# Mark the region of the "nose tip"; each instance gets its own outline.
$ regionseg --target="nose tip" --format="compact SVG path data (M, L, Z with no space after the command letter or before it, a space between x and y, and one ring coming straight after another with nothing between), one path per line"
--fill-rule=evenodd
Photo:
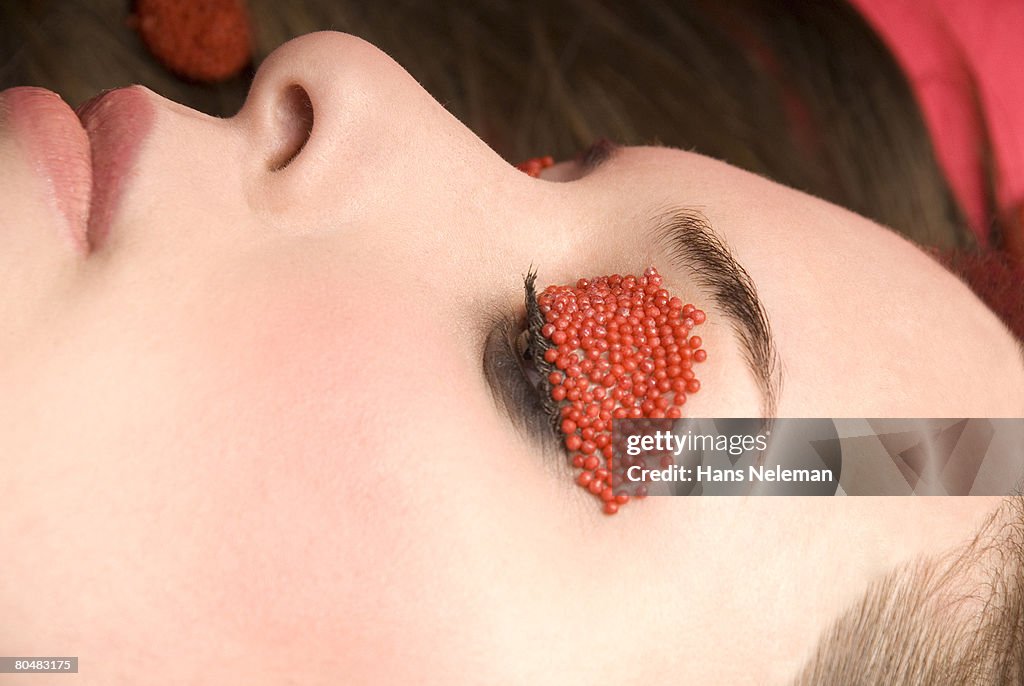
M384 68L397 65L375 47L356 37L336 32L319 32L294 39L278 48L261 64L239 118L248 122L261 149L261 156L267 171L280 171L298 161L310 141L315 140L319 147L318 154L326 152L323 148L337 141L339 131L351 133L358 130L358 116L374 109L367 106L371 100L378 100L388 83L387 79L373 78Z
M260 66L245 104L233 123L246 142L245 176L250 189L247 196L251 205L283 222L329 222L336 225L392 208L396 187L406 192L447 193L457 187L456 178L475 179L478 172L464 162L493 152L432 97L404 69L379 49L356 37L336 32L320 32L297 38L279 47ZM507 173L509 167L503 162L493 168Z

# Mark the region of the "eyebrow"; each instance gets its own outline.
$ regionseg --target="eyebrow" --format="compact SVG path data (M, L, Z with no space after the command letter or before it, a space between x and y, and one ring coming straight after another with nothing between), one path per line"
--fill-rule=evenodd
M782 384L781 363L767 313L758 295L754 281L732 254L728 244L715 233L706 217L697 210L683 208L672 210L659 216L654 222L654 235L665 247L670 258L676 267L688 271L715 305L728 319L761 394L761 414L764 419L775 418Z
M663 243L676 267L690 272L698 286L730 321L735 336L741 346L744 357L761 394L761 419L775 418L782 386L782 366L769 318L750 275L734 257L727 242L716 234L707 218L696 209L676 208L660 214L652 223L656 239ZM600 138L579 156L579 161L585 173L592 173L615 156L620 147L606 138Z

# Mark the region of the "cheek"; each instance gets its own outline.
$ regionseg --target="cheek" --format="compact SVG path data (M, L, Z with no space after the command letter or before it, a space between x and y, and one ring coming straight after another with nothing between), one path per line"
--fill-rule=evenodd
M207 456L191 468L195 479L185 500L193 500L202 522L181 570L209 617L217 617L217 633L286 657L282 646L336 656L348 674L381 670L378 655L401 653L391 677L420 682L425 672L444 683L459 683L470 674L495 669L494 661L516 644L539 654L559 633L540 619L539 608L560 602L558 567L560 535L540 522L565 519L555 504L565 497L537 457L522 450L514 434L500 424L476 370L462 355L466 344L455 341L425 313L413 310L399 322L303 289L303 299L263 294L257 318L249 307L211 314L210 332L191 353L192 378L205 387L183 397L207 396L208 401L179 409L194 419L194 454ZM512 627L539 626L525 635Z

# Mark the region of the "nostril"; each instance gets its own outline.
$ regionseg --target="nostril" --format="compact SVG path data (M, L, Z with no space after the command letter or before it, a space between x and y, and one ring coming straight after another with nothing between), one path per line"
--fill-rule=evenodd
M275 108L275 130L278 136L269 161L269 171L278 171L285 168L299 155L309 138L314 124L314 116L312 104L308 94L301 86L294 84L284 90Z

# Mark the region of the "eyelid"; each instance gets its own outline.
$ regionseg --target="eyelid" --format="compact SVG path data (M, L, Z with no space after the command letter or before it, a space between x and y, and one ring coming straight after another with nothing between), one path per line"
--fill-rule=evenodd
M596 140L585 150L577 157L585 174L591 173L613 157L618 151L621 146L606 138L603 137Z
M567 465L563 446L553 428L551 420L542 402L539 389L530 382L520 360L515 344L515 334L525 328L517 324L515 319L505 312L498 316L485 341L483 360L484 374L496 402L510 419L520 433L528 438L548 456L553 458L560 469L565 470Z

